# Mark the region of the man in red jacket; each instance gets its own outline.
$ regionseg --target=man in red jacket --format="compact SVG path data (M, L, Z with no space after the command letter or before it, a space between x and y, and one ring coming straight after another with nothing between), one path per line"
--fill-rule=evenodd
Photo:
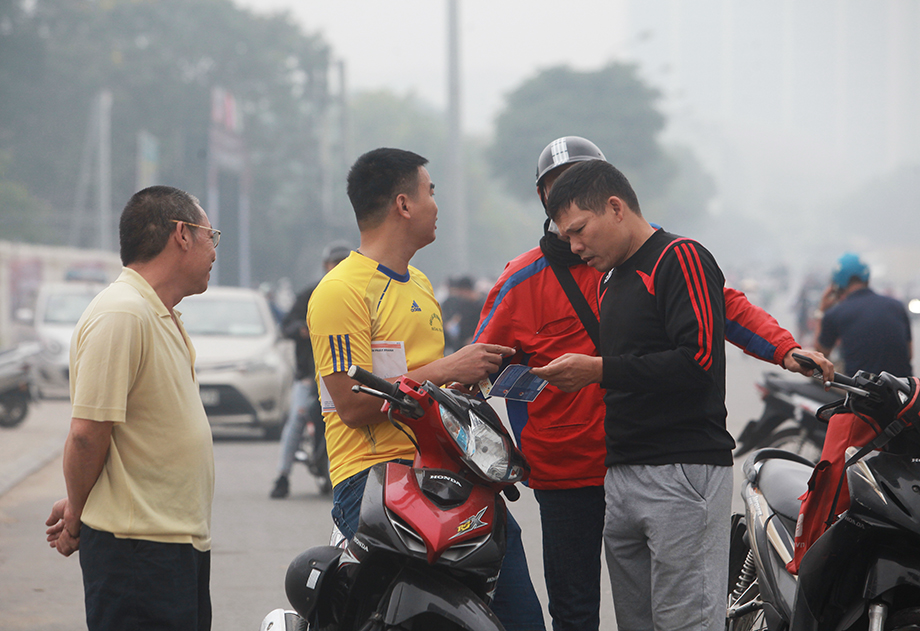
M507 400L508 415L517 441L532 467L529 483L539 503L543 535L544 571L554 631L599 629L601 555L605 510L604 477L606 473L603 388L593 384L569 394L549 384L533 404ZM599 307L597 292L601 274L572 253L567 243L558 238L553 224L547 220L540 245L510 261L487 297L474 341L515 347L517 354L505 362L541 366L566 353L599 354L586 327L593 328L595 340ZM752 356L796 372L809 373L790 356L801 345L767 313L749 302L741 292L725 288L726 338ZM552 141L538 157L536 188L544 206L553 183L564 170L581 161L606 159L598 147L584 138L569 136ZM813 358L828 375L833 366L819 353L799 351Z

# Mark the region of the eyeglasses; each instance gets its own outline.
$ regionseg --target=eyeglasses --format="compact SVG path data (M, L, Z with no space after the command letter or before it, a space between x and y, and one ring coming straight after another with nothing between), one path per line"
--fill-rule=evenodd
M192 227L201 228L210 232L209 236L215 248L217 247L220 241L221 231L217 229L211 228L206 227L201 225L195 224L181 220L177 220L173 219L172 222L175 223L183 223L187 225Z

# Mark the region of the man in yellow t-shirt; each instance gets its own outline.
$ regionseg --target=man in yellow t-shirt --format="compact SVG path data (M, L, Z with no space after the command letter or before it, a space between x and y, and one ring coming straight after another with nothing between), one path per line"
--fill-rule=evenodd
M415 451L408 438L389 424L377 398L350 391L354 383L345 372L355 364L391 381L404 374L419 382L475 384L499 368L503 356L513 354L513 348L491 344L471 344L444 358L444 335L440 308L427 277L408 263L418 250L434 241L438 209L426 159L406 150L382 148L361 155L348 174L348 191L360 232L360 247L322 279L311 298L307 316L324 413L333 489L333 519L344 536L351 538L358 526L360 507L369 469L375 464L397 460L412 461ZM540 631L543 627L542 609L527 574L519 527L509 518L507 551L492 608L508 631Z
M348 174L348 191L360 232L360 247L322 279L310 299L307 316L323 407L333 492L333 519L346 538L354 534L368 468L377 463L414 458L414 447L407 437L389 423L376 398L350 391L354 382L345 374L353 363L391 381L406 374L418 382L428 380L440 385L452 382L475 384L499 367L502 355L513 350L499 345L472 345L443 358L444 339L440 308L427 277L408 263L418 250L434 241L438 208L425 157L399 149L378 149L360 156Z
M220 232L212 228L196 198L175 188L155 186L136 193L125 207L120 220L121 276L94 299L77 324L71 344L70 381L73 416L64 451L64 474L68 496L55 504L47 522L49 543L66 557L79 548L84 584L88 630L120 628L210 629L210 525L214 483L214 464L210 427L201 402L194 368L195 352L174 306L184 297L206 291Z

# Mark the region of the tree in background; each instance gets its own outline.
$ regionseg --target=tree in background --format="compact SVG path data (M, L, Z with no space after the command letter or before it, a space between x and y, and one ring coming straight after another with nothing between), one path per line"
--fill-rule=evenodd
M651 219L674 229L672 219L685 226L690 215L700 215L713 189L711 178L698 182L681 181L677 175L694 171L706 177L685 150L663 148L658 137L665 126L665 117L654 107L659 93L639 79L637 66L613 63L597 71L579 72L567 67L555 67L540 72L509 94L504 109L497 118L495 137L488 154L495 173L503 179L509 191L522 200L535 200L535 169L537 157L546 144L557 137L575 135L590 139L600 147L609 161L622 170L636 189L643 209L657 211L649 214ZM693 190L693 200L670 195L674 183L680 183L680 191Z
M237 8L228 0L107 0L36 0L30 3L3 0L0 6L0 150L10 159L4 176L53 209L44 238L45 243L66 243L91 104L100 89L112 91L112 202L116 213L135 190L135 159L137 131L144 129L159 139L160 181L189 191L205 201L211 87L219 86L234 94L242 114L252 169L253 276L257 279L296 276L302 250L321 251L326 238L322 229L320 136L330 100L327 82L329 47L318 37L304 34L288 14L261 17ZM3 209L4 214L31 212L24 206ZM310 266L299 280L306 281L314 268Z

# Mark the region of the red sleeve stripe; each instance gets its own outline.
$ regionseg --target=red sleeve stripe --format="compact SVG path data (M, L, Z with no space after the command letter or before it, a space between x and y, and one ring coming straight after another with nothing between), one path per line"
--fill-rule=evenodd
M698 321L698 337L699 349L694 359L699 363L704 370L708 370L712 365L713 314L706 279L698 253L691 242L680 243L675 249L680 264L685 277L691 302Z

